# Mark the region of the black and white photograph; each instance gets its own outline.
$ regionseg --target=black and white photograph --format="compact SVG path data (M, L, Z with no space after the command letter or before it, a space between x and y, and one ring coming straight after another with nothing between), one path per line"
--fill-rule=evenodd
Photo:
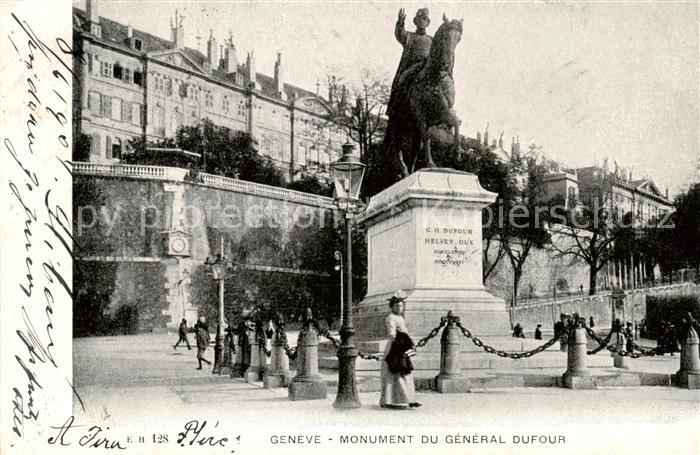
M15 0L0 2L1 121L0 316L0 449L1 453L404 454L700 454L700 5L695 1L297 1Z

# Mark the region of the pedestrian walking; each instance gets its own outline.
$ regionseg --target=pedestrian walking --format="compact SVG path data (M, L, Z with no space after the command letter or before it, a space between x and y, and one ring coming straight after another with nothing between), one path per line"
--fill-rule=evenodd
M205 359L204 355L210 341L208 332L201 325L197 330L196 335L197 347L198 349L197 358L199 365L197 369L200 370L202 369L202 362L204 362L211 366L211 362Z
M589 326L590 328L594 328L595 326L595 324L593 316L590 316L589 319Z
M535 339L538 340L542 340L542 332L541 330L542 324L538 323L535 330Z
M205 317L201 316L203 317L200 317L197 323L195 323L194 329L195 333L197 333L199 328L203 328L209 335L209 329L208 324L206 321Z
M402 313L406 296L404 291L398 290L389 300L391 311L385 320L385 325L389 339L385 349L380 375L381 387L380 407L385 408L401 409L418 407L422 405L415 400L415 387L411 371L412 367L410 357L415 354Z
M187 346L188 350L191 350L191 346L187 337L187 333L188 329L186 319L183 318L180 324L178 329L179 339L173 347L175 351L180 343L181 342L185 342Z

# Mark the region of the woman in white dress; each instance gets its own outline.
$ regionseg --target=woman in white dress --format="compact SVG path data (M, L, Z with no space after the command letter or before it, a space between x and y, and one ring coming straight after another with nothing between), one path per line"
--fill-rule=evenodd
M381 377L381 391L380 406L384 408L391 408L398 409L410 407L417 407L421 404L415 401L415 389L412 374L392 373L389 368L386 357L390 351L397 332L408 333L405 321L402 315L406 295L404 291L398 290L389 300L391 311L385 320L385 325L389 339L384 352L384 356L385 360L382 361L380 379Z

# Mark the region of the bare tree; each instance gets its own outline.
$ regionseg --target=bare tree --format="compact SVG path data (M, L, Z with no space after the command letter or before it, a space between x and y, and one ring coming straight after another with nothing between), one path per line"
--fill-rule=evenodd
M565 244L552 243L552 247L558 252L558 256L571 256L582 260L589 265L589 295L594 295L596 291L597 275L614 256L613 246L623 231L618 225L618 216L613 206L612 214L610 207L613 203L611 195L611 175L607 172L606 165L597 171L585 192L580 193L581 206L569 209L566 214L565 222L560 225L562 237L566 240ZM550 205L564 207L564 199L550 201Z
M332 74L328 76L330 112L327 116L327 120L341 128L350 139L359 145L360 157L364 156L373 144L381 141L386 127L385 113L390 91L390 85L387 76L366 69L362 71L359 83L348 88L341 77Z

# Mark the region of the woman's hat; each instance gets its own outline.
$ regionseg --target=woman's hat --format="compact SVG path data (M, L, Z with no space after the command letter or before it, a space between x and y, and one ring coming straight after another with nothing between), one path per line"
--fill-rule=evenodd
M405 291L404 291L400 289L395 292L393 296L389 298L389 302L394 302L401 301L405 300L408 296Z

